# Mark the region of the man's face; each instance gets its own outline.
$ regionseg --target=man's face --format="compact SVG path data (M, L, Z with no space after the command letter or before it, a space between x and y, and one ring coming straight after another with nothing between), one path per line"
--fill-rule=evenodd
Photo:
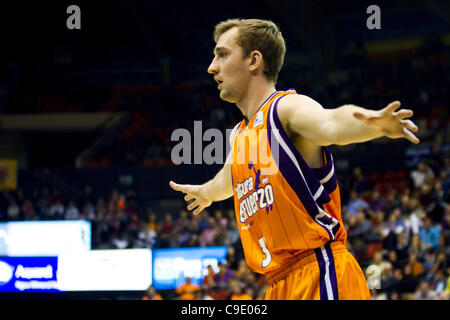
M250 79L250 73L248 69L248 64L249 58L245 59L242 48L235 42L239 31L237 27L233 27L222 34L218 40L214 52L214 57L208 69L208 73L213 74L215 79L218 84L221 99L235 104L246 90L246 85Z

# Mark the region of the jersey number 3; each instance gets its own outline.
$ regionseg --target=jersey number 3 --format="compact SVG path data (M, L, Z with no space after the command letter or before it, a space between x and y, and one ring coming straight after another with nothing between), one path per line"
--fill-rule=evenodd
M272 258L270 252L267 247L266 244L264 237L260 237L262 238L259 238L259 243L263 253L265 256L265 257L262 261L262 267L265 268L271 263Z

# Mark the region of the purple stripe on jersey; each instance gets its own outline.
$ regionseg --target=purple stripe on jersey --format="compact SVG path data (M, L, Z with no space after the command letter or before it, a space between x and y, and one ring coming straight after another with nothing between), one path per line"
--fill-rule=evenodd
M315 218L320 213L318 205L315 201L313 196L321 186L317 178L311 169L302 158L299 152L288 138L279 120L276 109L279 100L284 96L275 99L269 111L269 118L267 122L268 138L271 150L278 150L278 158L274 156L277 166L285 179L295 192L310 216L315 221L326 230L329 236L329 240L335 240L331 230L317 221ZM294 159L287 154L289 150ZM278 138L286 145L282 146ZM279 137L276 136L275 131L279 133ZM298 169L294 162L295 160L299 167ZM321 193L325 193L324 189ZM326 200L322 197L322 201ZM272 118L274 123L272 124Z
M327 203L331 201L331 199L328 194L326 190L327 189L323 190L320 196L316 199L316 203L323 209L323 204Z
M323 185L327 193L330 194L335 190L336 190L338 183L337 184L337 179L335 175L333 175L333 177L325 183L323 183Z
M327 292L325 280L326 268L325 262L320 248L316 248L318 249L314 249L314 250L319 267L320 273L319 284L320 296L320 300L329 300L329 298Z
M338 288L337 284L336 271L335 267L334 258L330 244L331 243L327 243L324 247L325 247L330 263L329 267L331 286L332 284L333 296L334 300L339 300L338 293Z
M322 150L325 151L326 161L326 165L323 166L319 168L314 168L312 169L319 180L321 180L326 177L331 170L332 170L333 164L333 160L329 148L323 145Z
M278 149L278 159L274 158L279 169L285 179L296 193L298 197L312 218L313 219L319 212L318 208L309 189L297 168L283 147L278 143L277 139L274 135L274 130L278 130L279 135L285 130L281 127L272 127L271 121L270 118L267 122L268 138L271 150ZM271 112L273 112L274 120L279 117L276 114L275 108L273 111L269 110L269 117ZM282 138L286 144L291 141ZM275 104L270 107L272 109L279 100L275 100Z
M332 172L333 172L330 178L326 181L322 183L322 184L329 195L331 193L336 189L337 185L337 179L334 170L334 164L332 156L330 151L328 147L324 146L326 147L322 147L325 152L326 160L327 164L325 166L318 168L311 168L318 179L320 181L326 178L327 178L331 171Z
M320 182L318 180L316 176L310 167L305 161L298 150L292 142L288 137L279 119L277 112L277 108L279 100L278 98L274 103L272 112L275 126L278 129L281 136L292 153L295 157L298 163L308 185L312 193L314 193L318 190L320 186Z
M332 232L335 236L336 235L340 227L340 223L338 222L336 226L332 228Z

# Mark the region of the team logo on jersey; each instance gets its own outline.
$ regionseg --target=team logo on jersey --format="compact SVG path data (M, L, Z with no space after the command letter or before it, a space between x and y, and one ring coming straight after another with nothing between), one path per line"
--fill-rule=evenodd
M268 177L261 178L261 169L257 170L251 161L248 166L249 169L254 171L255 175L255 179L251 176L246 179L242 182L237 184L235 188L238 199L240 203L239 207L240 217L240 222L244 223L261 209L265 209L267 214L273 207L274 198L272 185L268 182ZM263 183L260 183L262 179Z
M263 124L263 115L262 111L259 111L256 116L254 123L254 125L252 126L256 127L262 124Z

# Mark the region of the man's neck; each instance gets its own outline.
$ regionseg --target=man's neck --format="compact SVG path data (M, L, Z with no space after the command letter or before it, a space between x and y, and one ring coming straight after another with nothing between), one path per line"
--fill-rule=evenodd
M236 104L241 111L247 122L251 120L261 105L270 95L276 91L275 87L273 83L263 80L261 81L255 82L249 86L246 94L241 101L237 102Z

